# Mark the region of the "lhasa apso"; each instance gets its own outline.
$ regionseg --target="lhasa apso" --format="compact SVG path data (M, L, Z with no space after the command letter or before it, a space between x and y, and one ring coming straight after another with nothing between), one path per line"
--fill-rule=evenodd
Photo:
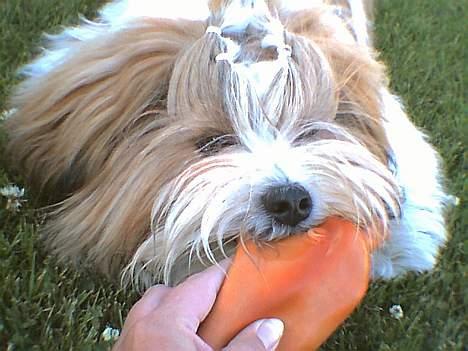
M274 240L310 229L331 216L341 216L364 228L375 228L386 235L384 244L372 255L372 277L392 277L408 271L424 271L434 266L439 247L446 241L443 211L447 196L441 187L438 155L407 117L398 98L390 93L384 66L376 60L369 23L370 2L357 0L115 0L102 8L98 22L83 20L82 24L49 37L46 51L21 71L26 76L11 101L16 113L6 122L10 152L31 186L58 199L43 230L49 247L62 259L91 263L106 273L119 273L144 287L161 280L173 285L206 265L232 253L238 238L252 237L260 242Z

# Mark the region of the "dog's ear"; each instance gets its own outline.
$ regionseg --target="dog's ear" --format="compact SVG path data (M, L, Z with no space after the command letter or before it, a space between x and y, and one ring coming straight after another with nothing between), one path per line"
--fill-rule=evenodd
M194 21L151 19L140 19L118 31L99 30L92 39L63 34L51 38L60 42L52 43L52 50L27 67L26 73L30 76L18 88L11 102L17 112L5 123L10 139L8 148L16 163L37 189L61 187L66 193L72 191L102 168L104 162L110 155L115 147L132 129L154 120L155 115L166 113L165 99L173 64L179 52L200 37L204 31L203 23Z
M311 1L308 3L304 1L284 0L273 0L279 7L286 11L280 11L280 15L286 17L283 19L287 24L288 29L300 34L303 30L312 31L315 35L322 36L331 30L335 37L341 37L347 41L353 40L363 47L368 47L372 46L373 0L324 0L323 2L331 6L325 6L320 2ZM343 25L347 28L344 32L340 29Z
M318 47L330 65L334 82L336 96L338 103L335 119L336 123L344 127L356 137L378 158L385 164L387 164L388 141L385 132L383 122L381 96L381 90L386 87L388 83L385 73L385 67L374 58L373 51L362 45L355 45L349 31L345 30L346 36L338 35L346 26L340 21L337 27L326 21L328 14L322 8L315 11L309 11L308 16L298 13L291 15L288 24L288 30L308 39Z

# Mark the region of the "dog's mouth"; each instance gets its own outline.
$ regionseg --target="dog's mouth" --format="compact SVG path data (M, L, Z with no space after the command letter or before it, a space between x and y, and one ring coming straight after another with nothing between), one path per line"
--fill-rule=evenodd
M294 226L289 226L278 222L274 219L272 219L272 227L268 230L264 230L260 232L252 232L248 235L255 241L260 242L271 242L281 240L287 237L302 234L316 227L316 225L309 225L301 224Z

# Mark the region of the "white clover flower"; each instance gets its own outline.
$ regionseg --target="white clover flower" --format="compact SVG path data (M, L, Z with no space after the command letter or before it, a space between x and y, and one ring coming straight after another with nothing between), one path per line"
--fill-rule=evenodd
M19 188L18 186L14 185L10 185L0 188L0 195L1 195L7 199L7 203L6 208L8 210L14 211L18 211L22 205L22 203L26 201L22 199L24 195L25 191L24 188Z
M399 305L394 305L390 307L389 312L392 317L399 320L399 319L403 318L404 315L402 307Z
M108 342L115 341L119 338L120 334L120 330L119 329L115 329L109 326L105 328L106 329L102 332L101 336L103 339L103 340Z
M0 113L0 121L2 121L6 120L12 116L17 110L18 109L9 109L11 110L6 110Z
M24 195L24 188L19 188L18 186L14 185L10 185L0 188L0 194L5 197L10 198L22 198Z

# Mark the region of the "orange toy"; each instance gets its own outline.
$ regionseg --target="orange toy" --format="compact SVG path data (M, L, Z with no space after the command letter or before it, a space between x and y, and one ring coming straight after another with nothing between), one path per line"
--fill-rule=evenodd
M272 245L259 247L252 242L238 248L233 262L212 311L200 327L199 335L216 350L221 349L245 327L255 320L274 317L282 320L285 325L284 333L277 350L290 351L309 351L317 349L352 312L364 296L369 283L369 251L365 233L358 230L352 223L336 218L330 218L322 225L304 234L296 235L277 242Z

